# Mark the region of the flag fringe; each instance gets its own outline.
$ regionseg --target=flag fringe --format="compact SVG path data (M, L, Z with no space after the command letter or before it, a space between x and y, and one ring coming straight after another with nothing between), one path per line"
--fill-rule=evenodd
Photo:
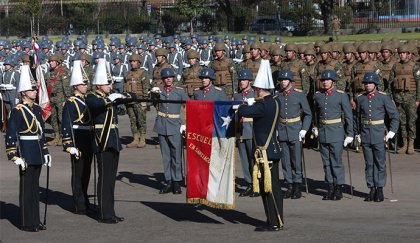
M235 208L235 205L233 204L229 204L212 202L202 198L187 198L187 203L194 204L202 204L208 206L212 208L220 209L231 210Z

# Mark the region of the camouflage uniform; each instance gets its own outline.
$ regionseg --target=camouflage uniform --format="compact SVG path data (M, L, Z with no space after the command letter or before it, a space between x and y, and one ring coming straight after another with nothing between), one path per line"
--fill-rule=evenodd
M310 84L308 68L306 64L301 60L295 57L296 58L288 59L290 58L284 59L286 60L282 62L282 70L291 70L295 79L294 87L298 89L302 89L305 93L306 94L309 92L310 88ZM286 44L286 51L287 51L290 45L289 43L287 46Z
M199 77L200 70L202 69L202 65L201 67L197 62L196 64L185 69L184 70L182 78L183 82L183 85L182 85L185 89L189 97L191 98L195 89L201 87L202 83Z
M59 65L53 70L51 70L47 73L46 82L49 95L52 111L50 119L51 124L54 131L54 140L50 141L47 145L61 145L61 142L59 140L59 136L62 119L62 115L63 105L66 100L72 95L72 91L70 85L70 76L67 70Z
M218 87L222 87L225 91L227 95L229 100L231 99L235 90L237 90L237 82L235 82L234 77L236 73L235 69L235 65L232 59L224 55L223 57L215 59L209 64L209 68L213 69L215 73L215 79L213 82L214 85ZM215 48L215 52L217 49L222 50L219 46L223 43L217 43Z
M145 147L146 125L146 111L147 107L145 102L141 103L130 103L126 105L127 112L130 120L131 130L133 134L133 142L127 145L128 148L133 147ZM132 68L127 74L125 78L124 87L124 92L135 93L137 97L142 97L146 98L147 91L150 89L150 83L148 78L147 73L144 69L140 68ZM131 56L130 60L133 58ZM138 56L137 54L134 55Z
M403 142L403 147L397 153L406 153L410 154L414 153L414 141L416 137L416 129L417 111L416 102L420 101L420 66L411 60L399 60L393 67L390 74L393 86L393 97L400 115L401 135ZM403 51L402 47L399 51ZM408 143L408 149L406 148Z
M320 60L317 65L316 69L318 75L315 81L316 83L316 89L317 91L321 89L322 89L322 85L320 79L319 80L321 73L325 70L334 70L339 78L339 79L336 83L336 85L337 89L341 90L345 90L346 86L346 83L342 65L339 61L331 58L330 54L328 54L328 58L325 60ZM321 48L320 52L323 53L329 53L329 49L330 49L328 45L322 45Z

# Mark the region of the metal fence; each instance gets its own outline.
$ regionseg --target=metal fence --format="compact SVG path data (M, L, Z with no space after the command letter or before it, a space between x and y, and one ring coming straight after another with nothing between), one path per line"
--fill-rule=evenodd
M40 11L34 18L33 29L41 35L48 34L108 34L153 33L159 32L171 34L176 32L181 33L190 31L190 19L179 14L173 6L174 1L157 1L162 4L154 5L148 4L152 1L111 0L87 1L51 1L47 4L42 5ZM264 16L278 18L280 23L287 23L287 30L291 25L296 33L305 34L311 31L317 31L321 33L330 29L324 25L324 21L331 21L331 18L323 18L319 5L315 4L313 0L292 0L258 1L258 5L245 6L241 0L231 1L232 7L232 12L229 16L215 1L208 1L205 13L194 21L194 31L207 32L248 32L257 31L253 26L256 20ZM384 28L401 28L413 31L420 30L420 0L400 0L378 1L375 7L368 6L369 1L339 1L347 4L334 5L331 15L337 15L341 22L342 29L347 29L354 33L358 33L371 30L377 31ZM16 1L0 0L0 36L9 36L16 35L21 36L30 35L30 24L31 16L19 9Z

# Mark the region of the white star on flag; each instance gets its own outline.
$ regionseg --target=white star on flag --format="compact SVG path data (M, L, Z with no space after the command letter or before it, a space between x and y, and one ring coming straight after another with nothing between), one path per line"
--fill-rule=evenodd
M228 117L221 117L221 118L223 121L222 127L226 126L226 128L227 128L232 120L230 116L226 116Z

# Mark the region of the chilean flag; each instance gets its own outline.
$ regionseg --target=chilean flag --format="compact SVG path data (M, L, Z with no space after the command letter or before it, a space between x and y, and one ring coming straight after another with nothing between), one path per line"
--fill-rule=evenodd
M187 129L186 138L187 142L186 146L187 152L187 203L200 203L211 207L225 209L232 209L235 207L234 202L234 193L235 189L234 185L235 147L235 112L231 106L243 103L239 101L204 101L188 100L186 107Z

